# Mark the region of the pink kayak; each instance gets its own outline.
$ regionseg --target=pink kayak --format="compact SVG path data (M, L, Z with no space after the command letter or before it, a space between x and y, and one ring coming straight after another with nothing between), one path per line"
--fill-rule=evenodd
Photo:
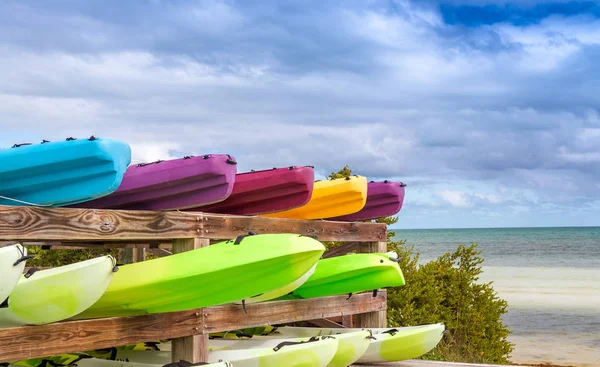
M147 210L168 210L196 208L225 200L232 192L237 170L235 158L226 154L210 154L201 156L190 156L182 158L135 165L128 168L118 189L112 194L90 201L71 206L81 208L118 209Z
M335 221L358 221L375 219L394 215L400 211L403 204L405 193L405 185L401 182L394 182L386 180L382 182L369 181L367 192L367 198L365 206L358 212L347 215L328 219Z
M231 195L225 200L218 203L202 207L203 212L244 215L255 215L283 211L305 205L311 199L314 181L314 168L309 166L290 166L292 167L247 172L236 175L235 182Z

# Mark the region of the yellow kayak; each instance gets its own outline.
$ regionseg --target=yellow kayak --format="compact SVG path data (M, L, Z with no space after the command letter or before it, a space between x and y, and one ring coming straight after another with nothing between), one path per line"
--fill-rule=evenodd
M289 210L261 215L265 217L278 218L305 219L305 220L330 218L355 213L361 210L366 205L368 183L366 177L362 176L350 176L352 177L329 180L315 181L311 198L308 203L303 206Z

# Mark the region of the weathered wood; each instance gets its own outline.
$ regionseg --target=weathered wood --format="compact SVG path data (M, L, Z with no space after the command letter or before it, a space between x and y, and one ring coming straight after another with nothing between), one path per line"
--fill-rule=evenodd
M386 239L386 225L377 223L316 221L246 216L233 216L193 212L165 211L133 211L65 208L43 208L16 206L0 206L0 240L47 241L96 241L100 242L121 241L157 241L186 238L201 237L213 239L233 238L251 231L259 233L296 233L306 235L316 235L321 241L380 241Z
M202 328L202 313L198 310L121 318L113 318L64 322L45 325L0 329L0 362L6 362L30 358L34 358L63 353L69 353L154 340L180 337L199 333Z
M331 317L359 312L366 312L386 309L386 295L381 294L374 298L371 293L360 293L346 300L346 295L301 300L269 302L246 305L247 315L240 305L227 305L186 311L152 315L63 322L46 325L0 329L0 363L5 362L71 352L75 352L161 339L168 339L266 325Z
M204 330L209 333L251 327L307 320L322 319L346 314L361 313L384 310L386 306L387 294L382 292L375 297L369 292L354 295L348 300L346 295L289 301L278 301L246 305L247 314L243 313L241 305L224 305L204 310Z
M183 360L193 363L204 362L208 362L208 334L202 334L200 335L196 335L173 339L172 342L172 361L176 362ZM190 239L173 239L172 246L173 254L181 253L207 246L211 243L208 239L200 238L192 238Z
M301 220L278 218L231 216L221 216L205 214L204 231L204 237L216 239L231 238L252 231L259 234L274 233L295 233L305 235L316 235L319 241L378 241L386 239L386 225L377 223L349 222L306 220Z
M325 328L343 328L343 326L329 319L317 319L315 320L310 320L306 321L318 327Z
M364 327L383 328L387 326L387 306L386 309L367 313L361 314L356 315L356 326L362 328ZM387 242L383 241L377 241L379 242L360 243L360 252L363 253L374 253L372 252L385 253L387 250ZM385 293L387 299L387 292L384 288L377 291L380 293Z
M350 253L354 251L358 252L360 249L360 243L358 242L350 242L345 244L332 248L328 250L323 254L322 258L327 258L334 257L347 254L348 253Z
M20 241L20 243L26 246L42 246L46 249L51 250L82 249L114 248L123 248L146 249L152 248L155 249L159 248L166 249L171 249L171 241L163 243L155 243L149 244L147 240L139 243L136 243L132 241L122 242L110 242L106 243L96 242L75 242L77 241L70 242L65 240L63 241L48 241L42 242ZM13 241L0 241L0 247L9 246L18 242Z
M354 316L352 315L345 315L343 316L342 317L342 325L347 328L354 328Z
M204 362L208 362L208 335L195 335L186 337L174 339L172 342L172 361L176 362L182 360L184 360L193 363Z
M145 249L143 248L133 248L133 262L137 262L144 261L145 259Z

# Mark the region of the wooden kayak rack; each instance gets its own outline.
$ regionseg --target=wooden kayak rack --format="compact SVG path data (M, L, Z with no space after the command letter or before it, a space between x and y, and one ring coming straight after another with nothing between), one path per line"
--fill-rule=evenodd
M276 233L292 233L317 236L319 241L338 241L347 243L327 251L322 257L338 256L350 252L386 252L387 229L385 224L357 222L340 222L320 220L301 220L173 211L138 211L32 207L28 206L0 206L0 247L8 244L41 245L47 248L72 248L111 247L126 248L131 258L124 262L144 261L146 249L170 248L170 252L178 253L209 245L215 242L233 238L251 231L259 234ZM384 289L376 293L370 292L356 294L349 298L345 295L299 300L273 301L246 305L246 314L240 305L230 304L184 311L148 315L59 322L51 324L0 329L0 363L96 349L162 339L173 339L173 361L186 360L193 363L208 361L208 333L253 327L303 321L326 327L386 327L387 294Z

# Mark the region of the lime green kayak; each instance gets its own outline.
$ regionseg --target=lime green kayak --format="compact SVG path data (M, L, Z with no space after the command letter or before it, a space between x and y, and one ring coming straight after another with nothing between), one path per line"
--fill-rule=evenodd
M387 253L370 253L350 254L319 260L314 274L303 284L288 295L278 298L280 299L311 298L354 293L373 290L381 288L403 286L405 282L402 272L398 264L397 256L395 252Z
M336 354L338 347L338 339L331 336L294 338L277 343L269 343L264 347L228 349L209 348L208 357L208 363L214 363L228 361L235 367L326 367ZM137 348L110 348L112 349L89 352L93 357L138 363L161 364L171 363L171 351L155 350L141 350Z
M115 259L109 255L50 269L36 271L36 268L31 268L26 274L22 274L16 286L0 309L0 327L11 327L23 325L31 325L46 324L71 318L88 308L100 298L108 287L117 269Z
M169 256L121 266L120 271L116 273L110 285L100 300L76 317L77 319L135 315L178 311L224 304L238 301L283 287L297 280L313 267L325 250L323 244L310 237L293 234L267 234L261 235L249 234L201 248Z
M445 325L441 323L416 326L392 328L372 328L373 336L369 347L365 353L355 363L375 363L407 360L419 357L432 350L440 341L445 331ZM347 333L351 333L365 329L353 328L321 328L299 327L280 327L271 329L274 330L268 335L274 335L278 337L304 337L333 335Z

